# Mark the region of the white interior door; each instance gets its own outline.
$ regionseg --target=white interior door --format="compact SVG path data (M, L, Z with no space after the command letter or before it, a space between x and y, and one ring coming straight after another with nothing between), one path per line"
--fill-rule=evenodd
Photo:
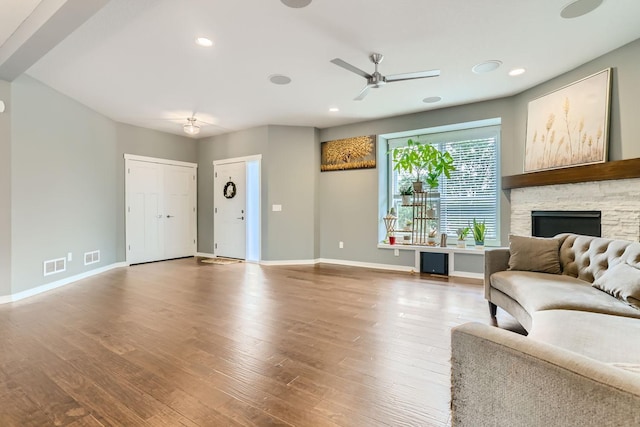
M164 165L164 237L165 259L174 258L194 255L196 240L194 234L196 227L194 222L196 214L194 195L195 195L195 169L186 167L169 165Z
M127 205L126 211L127 224L126 241L127 247L127 262L132 263L140 263L162 259L164 252L163 176L162 165L153 163L134 161L126 161Z
M242 259L246 258L246 177L246 165L244 161L231 163L218 164L214 165L214 250L216 255L226 257Z
M160 163L161 158L150 161L126 159L126 230L127 262L131 264L196 255L197 218L196 205L197 194L196 164L177 165Z

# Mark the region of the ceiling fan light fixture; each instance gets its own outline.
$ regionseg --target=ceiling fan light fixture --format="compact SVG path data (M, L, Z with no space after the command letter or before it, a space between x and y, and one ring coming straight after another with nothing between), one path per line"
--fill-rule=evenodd
M196 120L195 118L188 118L188 123L183 125L183 131L187 134L191 136L194 136L200 133L200 126L195 124Z

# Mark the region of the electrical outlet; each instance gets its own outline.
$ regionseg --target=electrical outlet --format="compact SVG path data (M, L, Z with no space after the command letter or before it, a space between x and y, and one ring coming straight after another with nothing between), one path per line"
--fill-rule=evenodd
M345 242L341 241L339 243L339 248L342 249L344 248L344 243Z
M67 261L70 261L68 262L72 261L72 252L68 252L67 259Z
M395 257L399 256L399 249L394 249L394 256L397 256Z

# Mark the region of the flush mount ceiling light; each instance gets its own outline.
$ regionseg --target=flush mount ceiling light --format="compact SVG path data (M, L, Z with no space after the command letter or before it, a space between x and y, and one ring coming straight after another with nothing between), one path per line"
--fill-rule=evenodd
M423 102L426 103L435 103L440 101L443 99L439 96L431 96L433 97L428 97L423 99Z
M562 18L569 19L576 18L584 15L594 10L602 4L603 0L575 0L564 7L561 11L560 15Z
M481 74L490 72L495 70L501 66L502 62L498 60L490 60L477 64L472 67L472 71L477 74Z
M205 47L209 47L213 46L213 41L205 37L199 37L195 39L195 43L200 46Z
M269 76L269 80L274 84L279 85L285 85L290 83L292 79L287 76L279 74L274 74Z
M524 74L526 70L523 68L515 68L511 70L510 70L508 74L510 76L518 76Z
M187 118L188 123L183 125L183 131L187 134L193 136L199 134L200 130L200 126L199 126L195 124L196 120L195 116L190 118Z
M5 104L4 102L0 100L0 113L3 113L5 110Z
M328 111L333 112L339 112L339 108L335 107L332 107L328 109L330 110Z
M293 8L303 8L307 6L311 3L312 0L281 0L282 3L287 6Z

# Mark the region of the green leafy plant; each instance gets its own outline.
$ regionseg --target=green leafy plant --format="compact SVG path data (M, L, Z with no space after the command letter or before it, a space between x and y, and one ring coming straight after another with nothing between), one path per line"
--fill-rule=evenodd
M473 232L474 240L477 242L484 242L486 230L486 225L484 219L482 222L478 221L474 218L473 221Z
M428 174L427 172L426 181L427 185L433 190L439 186L439 179L443 174L446 178L450 178L450 173L456 170L453 157L446 151L442 152L436 149L427 166Z
M399 191L401 195L404 195L409 196L413 194L413 188L411 185L407 185L405 186L400 188Z
M429 170L429 165L435 155L438 150L430 144L422 144L409 139L406 146L397 147L390 151L394 164L394 170L407 172L415 177L416 182L422 182L424 176Z
M471 229L470 227L464 227L462 228L458 228L457 231L457 236L458 240L465 240L469 233L470 233Z

